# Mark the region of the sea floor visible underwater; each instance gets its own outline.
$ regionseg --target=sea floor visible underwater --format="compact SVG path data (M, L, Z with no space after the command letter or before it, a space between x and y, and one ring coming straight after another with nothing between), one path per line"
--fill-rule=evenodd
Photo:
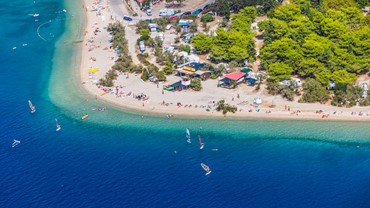
M369 123L351 122L205 119L199 118L188 119L176 118L166 120L162 117L122 112L107 104L97 102L91 99L87 103L83 100L88 96L78 83L78 48L74 41L80 40L84 17L80 12L82 2L70 0L63 1L51 0L34 1L14 0L0 2L0 14L3 25L0 31L1 42L0 47L1 72L0 105L0 207L196 207L317 207L334 207L353 208L370 207L370 136ZM206 146L200 151L196 136L202 126L201 137ZM212 173L206 176L199 163L205 163L212 169ZM105 112L89 112L90 107L108 106ZM192 143L188 144L185 137L185 128L190 128ZM30 98L37 110L35 114L31 114L27 102ZM59 120L63 130L55 132L55 117ZM85 108L89 113L89 118L85 121L80 120ZM22 142L12 149L13 138ZM28 15L38 13L38 18Z

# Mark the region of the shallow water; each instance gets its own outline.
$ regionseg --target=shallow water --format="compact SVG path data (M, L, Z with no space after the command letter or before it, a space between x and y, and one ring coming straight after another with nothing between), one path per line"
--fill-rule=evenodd
M84 102L86 94L78 83L78 68L72 66L79 58L73 41L81 39L80 35L83 16L78 15L79 2L68 0L64 6L60 1L43 0L36 3L15 0L0 3L1 18L6 26L0 33L2 41L0 53L2 68L0 96L1 115L0 138L0 207L368 207L370 152L368 123L350 122L242 120L186 119L176 118L167 120L162 117L153 117L146 115L143 120L140 114L119 112L111 105L106 112L89 112L89 120L81 121L84 108L106 105L90 99L88 103ZM201 136L206 147L201 151L197 142L198 127L202 127ZM213 172L206 177L200 165L201 161L210 166ZM30 114L27 102L30 98L38 110L34 115ZM192 144L186 143L185 127L191 128ZM58 117L62 128L61 132L55 132L54 118ZM11 149L13 139L21 139L21 144ZM37 23L29 13L40 13ZM57 13L67 7L67 13ZM37 28L44 39L38 37ZM29 45L21 47L24 42Z

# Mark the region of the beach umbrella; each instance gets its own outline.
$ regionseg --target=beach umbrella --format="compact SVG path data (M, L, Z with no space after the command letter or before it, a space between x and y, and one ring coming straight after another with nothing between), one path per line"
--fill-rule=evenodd
M100 71L99 70L98 68L92 68L88 70L89 73L96 72Z
M258 104L262 104L262 99L258 97L254 98L254 103L260 105Z

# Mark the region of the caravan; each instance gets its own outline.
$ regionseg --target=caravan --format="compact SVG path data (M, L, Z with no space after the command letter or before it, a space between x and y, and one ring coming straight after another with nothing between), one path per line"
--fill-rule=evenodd
M172 9L161 9L159 15L160 16L171 16L175 14L175 11Z

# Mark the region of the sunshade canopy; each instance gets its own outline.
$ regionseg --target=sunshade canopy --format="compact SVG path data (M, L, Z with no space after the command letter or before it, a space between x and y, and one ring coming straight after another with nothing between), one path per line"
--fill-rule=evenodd
M98 72L100 70L97 68L92 68L88 70L89 74L91 72Z

